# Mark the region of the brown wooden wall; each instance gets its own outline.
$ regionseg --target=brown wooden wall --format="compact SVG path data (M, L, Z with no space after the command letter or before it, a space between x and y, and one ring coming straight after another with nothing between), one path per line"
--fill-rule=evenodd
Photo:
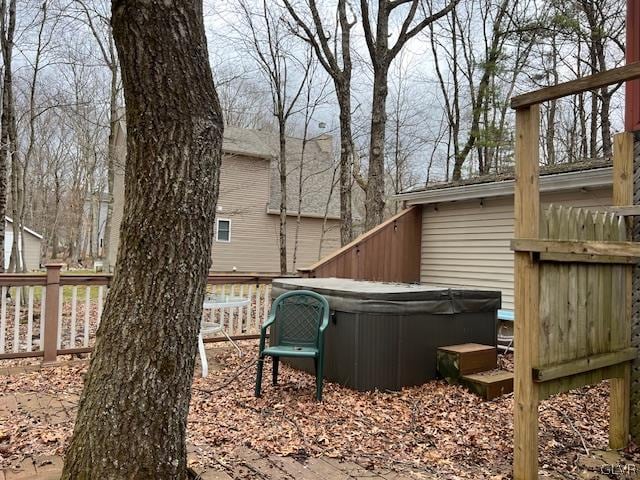
M363 234L350 243L310 267L298 269L303 276L314 278L334 277L361 280L411 283L418 283L420 279L420 267L422 212L420 206L412 206L394 216L375 228Z

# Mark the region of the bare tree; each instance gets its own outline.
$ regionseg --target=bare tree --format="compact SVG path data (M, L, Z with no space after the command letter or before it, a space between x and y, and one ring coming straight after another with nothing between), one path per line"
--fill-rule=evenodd
M270 88L273 110L278 126L279 145L278 164L280 184L280 221L279 236L280 270L281 274L288 273L287 256L287 146L286 138L287 122L294 113L302 92L312 64L312 55L309 51L306 59L300 60L293 54L290 42L291 36L286 30L282 17L275 7L262 0L260 13L252 12L245 0L240 0L239 4L245 19L251 38L251 50ZM261 23L256 25L256 18ZM297 72L299 78L295 78Z
M296 271L298 247L299 247L299 236L302 219L303 202L305 191L305 184L313 179L317 174L323 172L312 172L308 173L305 168L305 155L309 138L309 128L314 115L317 109L325 100L325 92L328 82L327 78L317 91L315 91L316 84L317 62L313 62L306 80L304 92L304 106L302 110L303 116L302 138L297 183L298 188L297 197L296 223L294 237L294 246L292 258L292 270ZM327 202L331 201L331 195L328 196Z
M15 113L15 105L13 87L13 68L12 63L16 17L16 0L9 0L8 6L6 0L0 0L0 44L2 49L3 63L2 108L2 113L0 119L0 221L1 225L0 242L1 251L3 256L1 269L4 273L5 220L7 199L7 176L8 166L14 163L14 158L17 154L17 133Z
M119 108L119 66L108 15L108 1L92 2L92 8L83 0L74 0L79 6L81 13L78 17L83 19L84 23L88 26L99 48L102 59L109 71L110 75L109 104L109 127L107 169L107 194L108 198L106 219L104 231L105 240L102 253L103 257L109 257L109 241L111 229L113 209L113 197L114 179L116 167L116 125L120 119Z
M419 0L378 0L377 11L370 13L369 0L360 0L362 15L362 21L367 47L373 68L373 81L368 174L365 207L366 211L365 228L369 230L383 221L385 203L384 166L385 160L386 114L386 103L388 92L388 74L391 63L397 56L408 41L434 22L443 17L453 10L460 0L451 0L445 3L445 7L434 13L428 12L426 2ZM390 20L394 12L406 11L394 43L389 46L390 30ZM375 33L371 23L372 13L375 17ZM417 16L420 9L425 13L421 18Z
M340 133L340 194L341 244L345 245L353 239L352 188L352 179L354 159L354 147L352 133L351 89L352 71L353 67L351 56L351 31L356 23L355 18L349 19L347 11L348 0L338 0L336 11L337 22L334 29L327 27L323 21L316 0L308 0L309 15L302 14L302 5L289 0L284 0L287 9L301 31L297 34L312 46L319 61L333 80L339 109ZM332 30L336 33L332 37L328 32ZM312 17L308 21L305 17Z
M87 478L105 479L142 478L185 480L188 476L185 437L197 342L213 238L221 156L223 122L209 64L201 1L161 2L114 0L112 7L113 32L122 71L128 129L125 186L127 194L121 231L119 257L98 334L62 476L64 480Z

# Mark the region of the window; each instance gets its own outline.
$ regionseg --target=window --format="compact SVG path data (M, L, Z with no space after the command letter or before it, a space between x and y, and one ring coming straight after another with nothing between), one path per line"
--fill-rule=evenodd
M231 230L230 232L231 224L231 220L221 218L216 220L216 241L221 242L230 242Z

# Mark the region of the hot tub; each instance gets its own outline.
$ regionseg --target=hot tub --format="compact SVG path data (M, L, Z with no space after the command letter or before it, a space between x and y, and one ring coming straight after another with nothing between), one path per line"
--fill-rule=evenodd
M501 305L501 292L411 284L395 284L332 278L315 279L277 279L273 281L272 297L294 290L312 290L325 296L330 304L331 316L325 339L325 378L360 391L381 390L398 390L406 386L418 385L436 377L436 349L441 346L465 343L478 343L495 346L497 341L497 311ZM313 373L313 362L308 359L283 359L284 363Z

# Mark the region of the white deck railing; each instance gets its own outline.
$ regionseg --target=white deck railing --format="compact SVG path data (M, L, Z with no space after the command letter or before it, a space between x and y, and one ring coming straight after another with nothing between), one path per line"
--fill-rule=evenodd
M0 360L29 357L44 357L45 362L55 360L57 355L73 354L91 351L99 324L111 279L110 274L72 275L60 275L60 265L49 265L46 274L0 274ZM227 275L213 274L208 277L207 293L224 294L249 298L249 303L243 307L224 308L204 311L209 320L223 325L226 333L235 338L255 338L268 314L271 304L271 281L276 275L251 274L247 275L233 274ZM206 341L218 341L215 336Z

